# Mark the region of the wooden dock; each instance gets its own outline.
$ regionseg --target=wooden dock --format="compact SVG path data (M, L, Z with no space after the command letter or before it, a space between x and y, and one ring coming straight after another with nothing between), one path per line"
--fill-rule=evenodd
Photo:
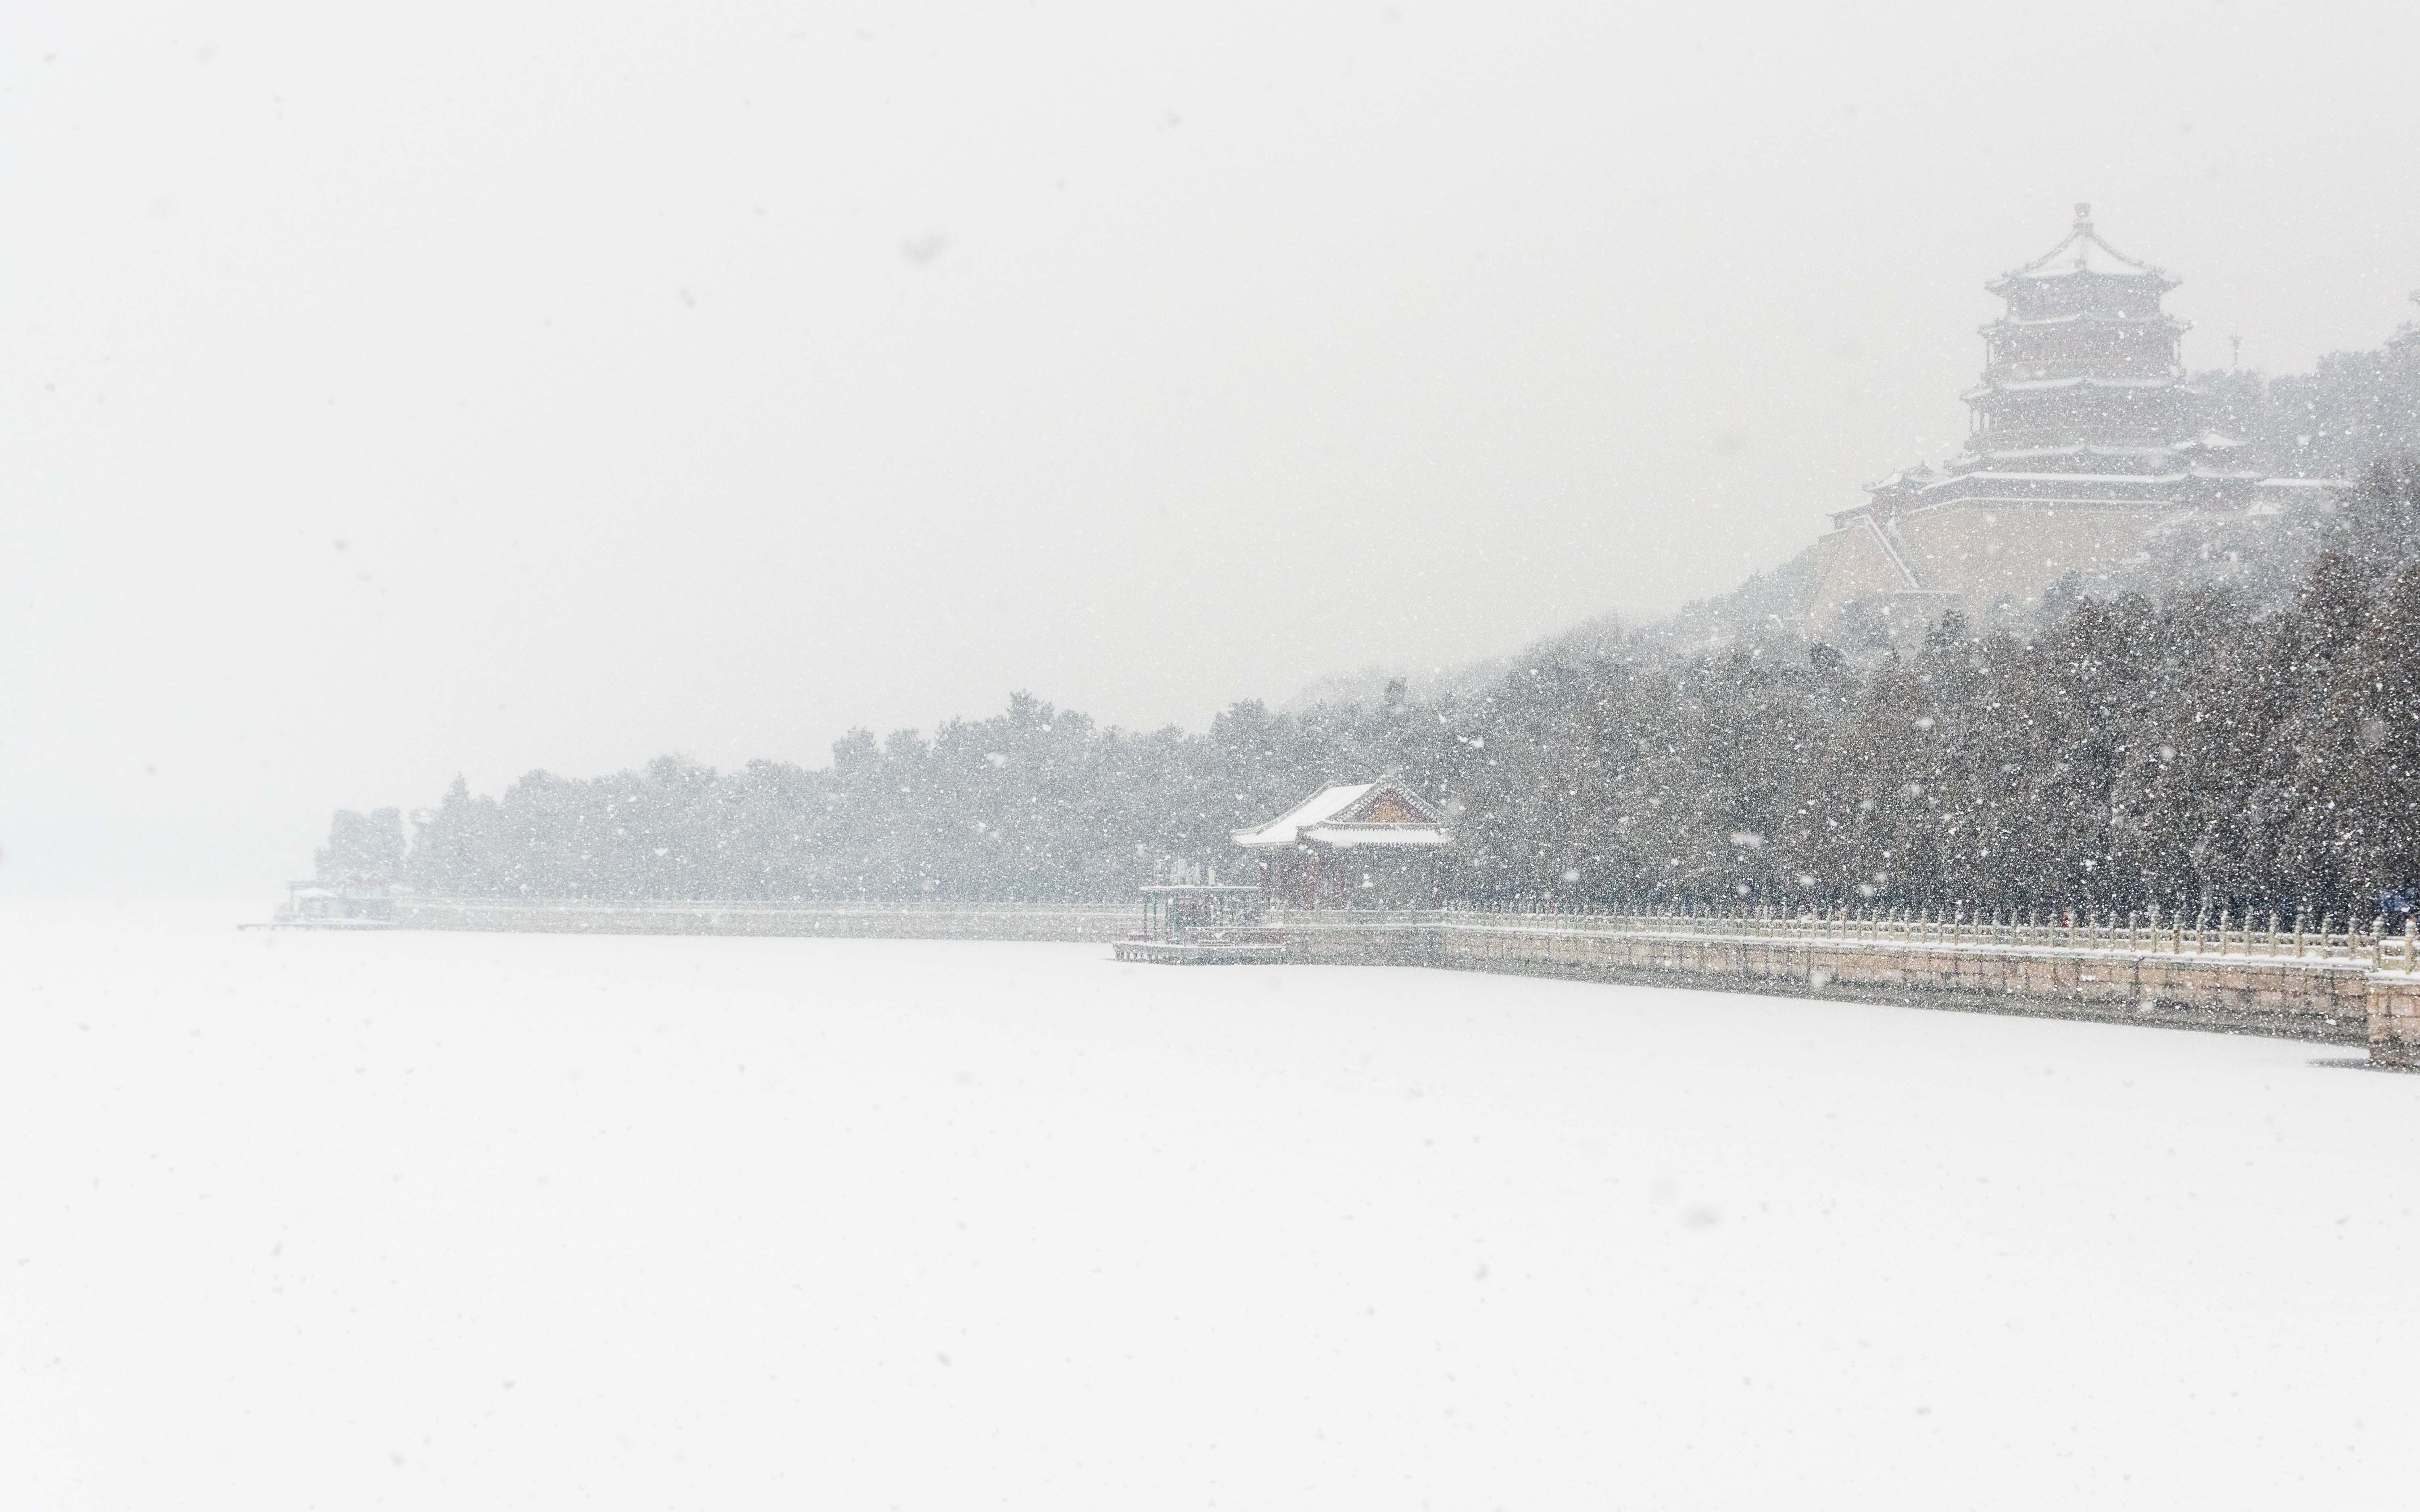
M1280 931L1255 930L1251 939L1204 939L1161 940L1132 938L1113 943L1114 958L1123 962L1172 964L1283 964L1289 951Z

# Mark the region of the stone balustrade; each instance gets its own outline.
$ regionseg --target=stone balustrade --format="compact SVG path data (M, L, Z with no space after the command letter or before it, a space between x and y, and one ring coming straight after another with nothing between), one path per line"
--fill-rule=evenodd
M1429 911L1293 911L1270 917L1290 963L1411 965L1790 995L2257 1033L2368 1045L2373 1064L2420 1069L2420 937L2318 921L2195 919L2149 915L1986 920L1861 911L1780 916L1560 911L1465 905ZM1125 941L1138 924L1135 907L1103 904L660 903L397 898L391 928L1100 942Z
M791 936L1105 942L1123 939L1134 929L1138 911L1131 905L1080 904L715 902L613 902L572 900L463 900L404 896L393 903L393 928L609 933L698 933Z
M1294 913L1284 918L1294 962L1392 964L1810 995L2280 1035L2369 1045L2377 1064L2410 1065L2420 1052L2420 952L2412 934L2206 922L2067 918L1993 922L1839 913L1783 918L1522 911L1470 907L1415 914Z

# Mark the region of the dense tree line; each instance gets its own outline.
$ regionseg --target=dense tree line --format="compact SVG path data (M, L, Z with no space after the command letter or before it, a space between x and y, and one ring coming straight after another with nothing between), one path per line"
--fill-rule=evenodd
M1224 850L1230 830L1276 812L1330 773L1383 760L1384 731L1407 716L1400 702L1375 711L1327 707L1300 717L1273 716L1259 702L1240 703L1217 718L1206 734L1125 732L1017 693L1005 712L984 720L953 720L927 738L913 731L845 735L822 770L761 760L725 774L668 755L639 771L582 779L534 771L495 798L473 795L459 779L434 810L420 816L400 877L424 891L482 896L1001 900L1120 899L1175 863L1233 866ZM351 834L365 821L340 815L339 829Z
M322 871L396 876L423 890L454 895L626 898L1052 900L1124 898L1176 862L1240 869L1229 831L1268 818L1322 783L1390 772L1446 804L1458 832L1454 887L1471 899L1554 898L1567 904L1838 905L1977 909L2189 907L2351 911L2420 879L2420 574L2411 563L2420 470L2390 461L2320 526L2325 543L2290 606L2263 613L2226 583L2072 603L2035 632L1978 631L1954 616L1868 661L1776 632L1687 656L1648 638L1529 658L1481 693L1414 701L1398 685L1373 702L1284 714L1239 702L1200 733L1118 731L1020 693L1001 715L919 733L850 733L821 770L763 761L725 774L667 756L638 771L583 779L533 772L492 799L456 784L405 844L396 812L338 815Z

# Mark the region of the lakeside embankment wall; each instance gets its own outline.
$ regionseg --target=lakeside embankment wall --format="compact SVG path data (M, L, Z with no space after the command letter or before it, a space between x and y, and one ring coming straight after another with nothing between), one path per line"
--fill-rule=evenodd
M1288 913L1270 922L1285 932L1289 963L1419 966L1821 997L2239 1032L2369 1045L2375 1064L2420 1065L2420 949L2407 937L2245 929L2149 929L2088 923L1988 926L1904 919L1735 918L1447 911ZM1088 905L552 902L398 899L393 925L425 929L1103 942L1125 939L1140 920L1133 906Z
M2124 939L2125 932L2040 929L2037 939L1926 938L1913 926L1869 937L1823 932L1823 921L1699 920L1445 913L1359 919L1335 915L1288 919L1289 959L1314 964L1391 964L1845 999L2223 1030L2359 1044L2367 1039L2376 971L2368 952L2306 941L2303 956L2258 954L2264 940ZM2420 1022L2420 984L2397 976L2414 1020Z
M399 928L553 933L735 934L739 935L1106 942L1122 938L1136 927L1136 907L1103 905L795 903L399 899L393 904L392 924Z

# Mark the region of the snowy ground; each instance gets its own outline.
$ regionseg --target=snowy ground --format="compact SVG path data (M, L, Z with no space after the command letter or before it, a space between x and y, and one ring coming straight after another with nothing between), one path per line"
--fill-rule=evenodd
M0 1507L920 1508L2410 1506L2417 1497L2410 1427L2420 1415L2420 1079L2342 1069L2348 1051L2169 1031L1398 969L1118 967L1095 947L752 939L235 933L244 910L8 904L0 923Z

